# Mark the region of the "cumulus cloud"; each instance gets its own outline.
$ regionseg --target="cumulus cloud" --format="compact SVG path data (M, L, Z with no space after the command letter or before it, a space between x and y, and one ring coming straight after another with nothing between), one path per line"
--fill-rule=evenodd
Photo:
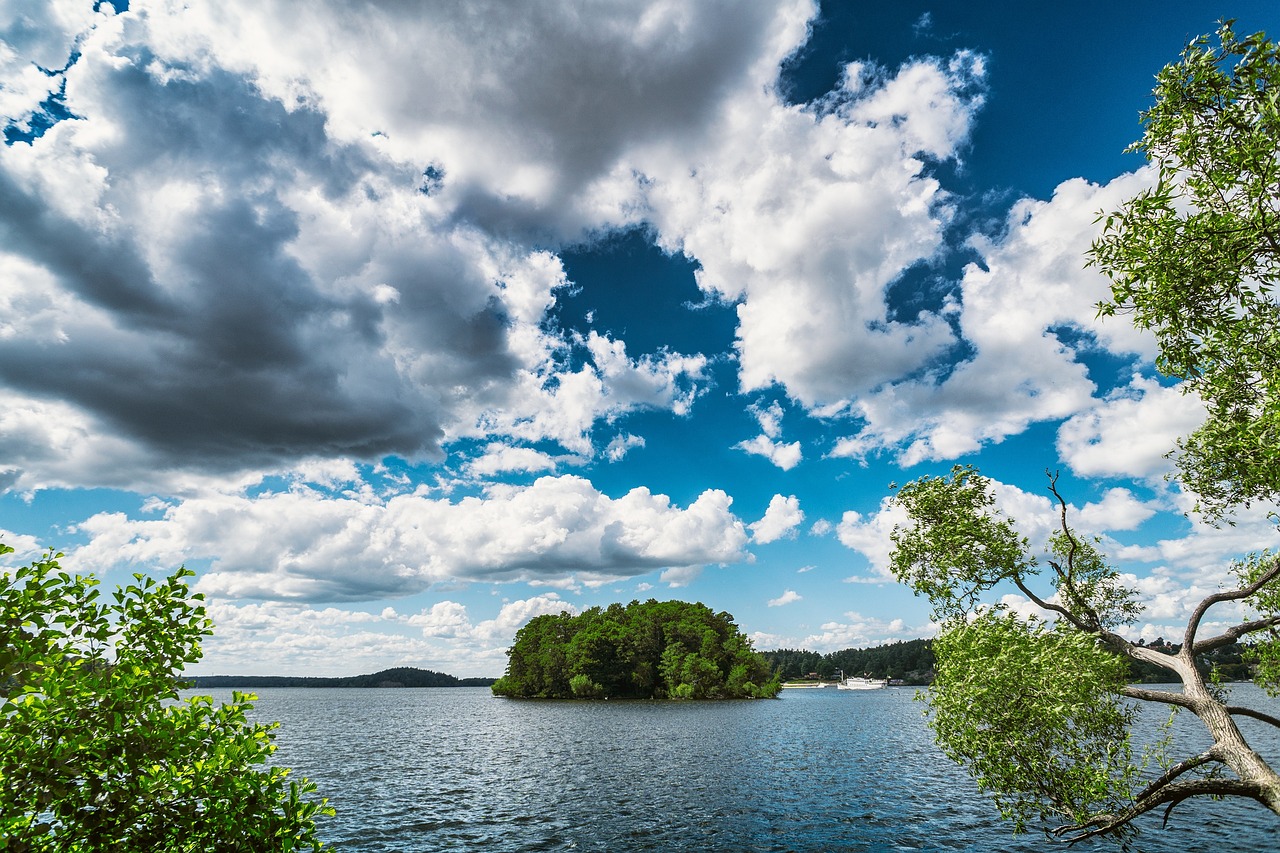
M0 542L14 549L13 553L0 556L0 566L24 564L40 556L44 549L42 545L35 537L0 528Z
M523 473L547 471L556 469L556 460L546 453L528 447L515 447L499 443L489 443L482 455L468 462L468 472L476 477L485 478L513 472Z
M844 614L845 621L831 621L820 625L820 632L805 637L797 647L823 652L829 652L849 648L863 648L900 640L929 636L936 631L930 626L908 627L902 619L883 620L878 618L864 616L857 612L852 611Z
M1031 423L1068 418L1093 406L1096 387L1079 355L1093 346L1133 357L1150 358L1155 354L1154 337L1133 328L1123 317L1097 321L1095 304L1109 297L1108 281L1099 271L1085 267L1085 252L1098 232L1097 211L1116 208L1123 200L1149 186L1155 177L1147 168L1100 186L1077 178L1058 185L1050 201L1023 199L1011 207L1002 238L975 237L970 241L983 260L965 268L959 302L953 306L962 339L973 355L945 368L932 367L923 376L889 384L858 400L850 411L866 424L859 433L839 440L831 455L858 458L879 450L900 447L899 462L909 465L928 460L953 459L1024 431Z
M170 475L272 470L308 456L437 459L451 441L467 437L559 442L574 454L589 454L593 423L648 406L686 413L697 395L704 358L667 352L632 360L622 342L595 335L576 340L540 325L565 280L558 257L542 248L639 221L643 207L633 152L653 140L704 138L725 103L758 86L801 41L815 9L809 2L735 4L731 15L709 3L685 11L660 2L558 14L554 4L458 9L318 2L300 16L290 3L229 2L212 8L152 3L115 16L90 14L82 4L54 3L4 31L5 114L11 127L24 131L51 87L65 82L69 119L26 142L0 147L0 317L0 384L23 405L16 428L0 432L5 485L28 490L70 484L145 488ZM106 451L67 461L56 426L37 429L40 406L55 406ZM35 67L58 70L76 57L54 82ZM330 50L334 32L343 32L343 51Z
M768 601L767 604L770 607L780 607L800 600L804 597L793 590L787 590L779 597Z
M642 487L613 500L579 476L543 477L528 487L494 487L487 495L451 501L410 494L373 502L334 497L308 488L259 495L207 495L174 503L157 519L131 519L120 513L97 514L79 525L90 541L75 553L80 565L96 568L135 564L169 566L198 559L211 561L199 581L201 591L232 598L359 600L412 593L445 581L579 580L593 585L662 568L691 572L704 564L743 560L748 532L730 510L731 499L721 491L708 490L683 509Z
M1075 472L1086 476L1125 477L1157 480L1173 468L1168 455L1174 451L1178 439L1195 431L1205 419L1205 409L1198 397L1186 395L1177 387L1166 387L1154 379L1135 376L1127 387L1117 389L1088 409L1073 416L1058 428L1057 451Z
M799 505L799 499L794 495L786 497L776 493L771 499L764 516L760 520L749 525L754 541L759 544L766 544L787 536L794 536L797 528L803 521L805 516Z
M555 592L504 604L495 618L473 623L465 605L451 601L437 602L428 609L404 619L408 624L420 629L424 637L452 639L462 641L474 640L489 643L500 641L508 644L517 630L536 616L578 612L576 607L564 601Z
M692 583L701 575L702 567L698 566L671 567L660 574L660 581L667 584L671 588L679 588L688 586Z
M978 57L961 53L949 61L921 58L893 72L850 65L841 89L819 105L807 107L784 105L768 85L741 95L721 114L716 136L697 152L697 168L688 169L688 147L654 145L637 160L652 182L646 197L660 243L699 259L698 285L708 293L739 301L737 343L741 386L748 391L780 384L792 398L811 408L839 403L920 368L953 343L950 327L941 317L926 314L912 321L889 316L885 289L908 267L935 254L949 213L945 195L925 164L955 157L980 103L984 70Z
M453 658L445 647L434 645L403 630L397 618L331 607L317 608L292 603L272 602L238 604L212 600L205 607L215 626L215 633L201 644L204 654L193 674L276 675L297 672L322 676L356 675L398 665L414 666L459 674L459 666L469 667L473 664ZM499 671L479 664L491 673Z
M392 666L413 666L461 676L498 676L506 668L506 649L510 646L516 631L536 615L576 611L575 607L552 594L504 602L493 617L473 620L466 606L453 601L439 601L413 615L402 615L388 607L377 613L288 602L235 603L215 600L206 606L217 630L203 644L205 654L198 666L198 674L279 674L302 671L310 675L339 676L372 672Z
M612 463L620 460L633 449L645 447L645 438L628 433L616 436L611 440L605 450L605 456Z
M845 512L836 533L842 544L866 557L873 570L873 576L847 578L851 582L885 582L893 579L889 569L889 559L892 548L891 535L895 527L909 525L909 518L904 509L887 496L876 511L867 515L854 511ZM1133 530L1164 507L1157 502L1139 500L1127 489L1113 488L1104 494L1102 501L1085 503L1082 507L1068 502L1068 522L1084 536ZM1039 549L1061 525L1060 506L1049 494L1037 494L993 479L991 488L996 500L996 507L1005 517L1013 520L1016 529L1029 540L1033 549Z
M1113 488L1106 492L1101 501L1088 503L1080 510L1074 521L1081 530L1114 531L1123 531L1134 530L1158 512L1158 505L1149 501L1145 502L1137 499L1129 489Z
M783 470L790 470L800 463L802 455L800 442L784 443L780 441L783 412L781 405L776 401L767 407L752 405L748 410L756 417L761 429L761 434L752 439L740 442L734 447L750 454L762 456Z
M802 451L800 442L784 443L777 442L763 434L741 442L734 446L748 454L762 456L784 471L791 470L801 461Z
M855 576L845 579L851 582L869 581L874 582L892 581L893 577L889 570L889 560L892 547L890 535L895 527L906 524L908 519L905 511L887 497L881 500L880 509L868 516L856 511L845 512L836 528L837 537L844 546L860 553L867 558L874 573L872 578Z

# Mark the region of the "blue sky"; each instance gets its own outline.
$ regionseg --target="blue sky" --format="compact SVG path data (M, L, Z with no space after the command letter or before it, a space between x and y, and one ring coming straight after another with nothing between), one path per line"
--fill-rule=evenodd
M890 484L974 463L995 482L1000 503L1038 547L1056 520L1044 471L1058 470L1078 528L1096 534L1148 606L1133 634L1169 636L1195 600L1224 581L1231 557L1280 542L1262 507L1217 530L1184 516L1192 500L1165 481L1167 449L1200 421L1200 406L1153 372L1154 342L1120 320L1094 321L1106 282L1082 264L1098 214L1150 184L1140 158L1127 154L1158 70L1221 17L1280 34L1274 3L917 3L699 2L406 4L334 2L58 2L4 5L0 17L0 391L0 535L25 561L49 546L107 582L187 564L218 625L197 673L344 674L406 664L464 675L500 675L513 633L533 615L647 597L697 600L732 614L760 648L838 649L930 635L927 608L887 575Z

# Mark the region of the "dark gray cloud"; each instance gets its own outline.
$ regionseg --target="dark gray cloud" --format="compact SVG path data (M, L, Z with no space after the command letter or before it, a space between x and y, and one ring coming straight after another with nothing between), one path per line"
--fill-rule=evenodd
M585 395L549 395L565 343L548 336L531 312L561 280L539 252L641 215L638 179L625 156L638 146L704 138L734 91L769 78L811 8L804 3L600 4L482 2L428 6L400 2L294 4L232 1L211 6L134 10L112 17L88 15L44 40L13 29L9 45L45 62L60 50L78 52L65 74L68 120L0 154L0 302L15 309L0 338L0 379L17 411L0 425L3 477L32 488L41 478L13 472L47 465L77 439L131 445L130 463L213 473L269 468L316 456L437 458L450 435L475 435L479 420L527 440L581 441L592 420L619 406L662 405L666 397L610 391L636 369L581 383ZM68 420L61 438L32 426L55 411ZM50 482L75 483L70 465ZM564 404L563 418L544 409ZM517 296L505 282L522 280Z
M130 63L115 71L96 70L87 83L85 126L110 123L122 131L89 148L93 165L107 172L98 207L109 215L84 222L44 184L25 185L15 169L0 169L0 230L7 250L48 271L80 307L59 317L61 341L0 338L0 381L28 395L66 401L155 450L170 463L225 470L319 455L423 454L439 451L446 393L430 388L433 379L450 388L462 382L500 382L514 371L498 306L480 297L456 298L454 292L486 283L455 268L438 270L416 250L381 270L402 296L398 304L380 305L367 290L351 289L303 266L295 252L304 213L290 196L318 191L333 203L363 193L362 180L386 179L366 153L328 140L322 115L265 98L243 77L219 71L189 78L161 79L154 56L135 48ZM442 355L424 387L413 387L385 350L388 322L414 330L415 346ZM23 280L6 285L23 291Z

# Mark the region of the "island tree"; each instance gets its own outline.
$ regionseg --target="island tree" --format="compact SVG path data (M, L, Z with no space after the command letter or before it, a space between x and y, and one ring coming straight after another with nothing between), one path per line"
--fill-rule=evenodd
M1272 715L1232 704L1203 665L1206 656L1244 640L1256 682L1274 696L1280 688L1280 557L1257 552L1234 563L1235 584L1204 598L1192 611L1175 655L1132 641L1122 633L1142 612L1135 595L1099 550L1099 540L1075 532L1055 474L1048 484L1060 510L1060 524L1040 560L1010 519L998 512L989 482L971 467L958 466L946 477L925 477L903 486L894 498L910 519L893 532L892 571L930 602L941 629L934 643L938 676L928 696L930 723L945 754L964 765L1018 830L1037 820L1068 840L1131 834L1135 819L1158 808L1167 814L1190 797L1247 798L1280 815L1280 775L1252 748L1236 723L1243 716L1280 728ZM1089 257L1112 281L1112 299L1098 307L1102 316L1128 314L1136 325L1155 334L1160 350L1157 367L1206 404L1206 422L1177 447L1179 484L1198 499L1196 511L1212 523L1231 523L1235 509L1280 498L1280 308L1273 292L1280 270L1280 49L1261 34L1240 37L1227 21L1214 38L1199 38L1158 75L1154 106L1143 114L1144 136L1133 148L1147 155L1157 174L1156 184L1107 216ZM1135 699L1193 713L1202 722L1213 744L1199 753L1167 757L1171 742L1140 755L1131 741L1138 708ZM1182 689L1162 692L1128 684L1130 660L1162 668ZM1001 591L1020 591L1043 615L1026 619L990 599ZM1234 607L1241 615L1233 628L1205 635L1206 617Z
M323 802L309 799L312 783L288 779L288 769L269 765L275 725L248 721L252 695L236 693L231 703L215 705L209 697L180 698L181 668L200 659L200 641L213 630L199 597L188 593L185 568L160 581L140 575L106 601L100 598L97 578L63 572L54 552L26 566L0 573L0 851L7 853L65 853L188 851L194 853L320 850L314 818L334 812ZM14 550L0 543L0 557Z
M651 601L591 608L576 616L567 612L536 617L519 630L510 649L506 673L491 688L496 695L525 698L581 698L725 699L775 697L781 681L726 612L716 613L702 603Z

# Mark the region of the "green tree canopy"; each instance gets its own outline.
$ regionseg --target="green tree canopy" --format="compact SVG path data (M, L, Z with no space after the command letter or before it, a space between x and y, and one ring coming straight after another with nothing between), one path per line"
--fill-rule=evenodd
M496 695L526 698L650 698L715 699L772 697L778 693L780 681L726 612L715 613L703 604L678 601L652 601L593 607L576 616L566 613L537 616L517 632L504 676L491 687Z
M1117 632L1140 614L1135 596L1092 543L1068 527L1068 508L1051 479L1050 489L1060 503L1061 528L1047 541L1043 562L997 507L988 481L972 468L957 465L948 477L924 477L902 487L894 498L910 520L893 531L893 574L931 601L941 630L933 645L937 676L927 697L931 725L945 754L965 766L1018 831L1033 819L1069 839L1129 834L1138 815L1200 795L1247 797L1280 814L1280 777L1251 746L1234 722L1242 714L1280 728L1280 718L1229 703L1203 665L1204 658L1244 637L1256 637L1256 681L1274 694L1280 687L1274 629L1280 622L1280 558L1261 554L1236 563L1240 586L1210 595L1195 609L1176 654L1130 641ZM1134 755L1129 740L1136 717L1131 699L1159 703L1192 712L1202 720L1214 743L1205 752L1167 761L1167 741L1147 755ZM1200 625L1210 607L1227 602L1245 602L1255 614L1218 635L1201 637ZM1181 691L1156 691L1128 684L1131 659L1163 670L1183 685ZM1044 618L1022 618L984 593L1014 588L1042 610ZM1159 772L1144 774L1155 761Z
M934 645L938 674L928 698L931 723L944 752L965 766L1019 830L1036 819L1070 840L1133 834L1135 817L1200 796L1251 798L1280 816L1280 776L1246 741L1235 721L1244 715L1280 728L1280 718L1233 704L1205 672L1207 661L1246 639L1254 678L1271 696L1280 692L1280 557L1262 552L1235 562L1236 584L1204 598L1191 612L1180 644L1161 650L1129 642L1119 632L1141 612L1134 595L1091 540L1068 525L1068 507L1052 477L1049 488L1061 508L1061 528L1044 546L1044 563L997 508L987 480L970 467L956 466L949 477L916 479L895 496L910 521L893 532L892 572L931 602L942 629ZM1197 511L1213 523L1229 522L1235 508L1280 499L1280 309L1275 296L1280 257L1280 51L1263 33L1241 37L1227 21L1214 38L1200 37L1156 77L1155 104L1143 114L1143 138L1134 145L1155 167L1156 185L1106 216L1088 259L1111 279L1111 300L1097 307L1101 316L1124 314L1157 337L1157 367L1205 402L1207 420L1178 446L1179 484L1197 497ZM1205 751L1175 757L1166 738L1143 757L1132 754L1133 699L1193 712L1213 739ZM1181 683L1180 692L1158 692L1125 683L1125 658L1162 670ZM1044 612L1044 619L1022 619L989 598L1001 589L1016 589ZM1243 620L1206 638L1201 628L1213 607L1235 604Z
M1092 540L1073 531L1054 476L1049 487L1062 509L1060 529L1046 544L1043 562L997 507L988 481L973 469L958 465L947 477L924 477L903 487L894 498L910 520L893 531L892 568L897 577L930 600L942 630L934 645L938 677L928 698L931 724L944 751L965 766L1019 829L1036 818L1072 840L1133 832L1135 817L1198 796L1251 798L1280 816L1280 776L1249 744L1235 723L1243 715L1280 728L1280 718L1234 705L1203 670L1210 657L1247 639L1255 680L1273 696L1280 692L1280 557L1262 552L1236 562L1237 584L1206 597L1194 608L1174 654L1128 641L1119 632L1141 613L1135 597ZM1156 185L1107 216L1089 257L1112 281L1112 300L1099 306L1100 316L1125 314L1159 341L1157 367L1205 402L1207 417L1202 427L1179 444L1180 485L1197 496L1197 509L1212 522L1228 521L1235 508L1280 497L1280 310L1274 293L1280 261L1280 49L1262 34L1239 37L1227 21L1214 38L1198 38L1157 77L1154 106L1143 114L1144 136L1133 148L1147 155L1157 175ZM1202 753L1170 757L1168 740L1147 756L1134 757L1130 744L1133 700L1159 703L1197 715L1213 741ZM1126 684L1125 658L1164 670L1183 685L1181 691L1154 691ZM1235 603L1243 614L1241 621L1217 635L1203 637L1202 626L1211 608ZM1023 619L990 597L1001 590L1017 590L1044 613L1044 619Z
M1144 135L1131 149L1146 154L1157 173L1157 184L1104 217L1104 232L1091 249L1090 260L1112 279L1112 300L1099 306L1101 315L1129 314L1137 327L1154 332L1159 344L1158 368L1182 381L1182 389L1203 399L1209 414L1201 428L1180 443L1179 465L1183 484L1199 497L1199 509L1215 520L1237 505L1280 497L1280 308L1275 291L1280 272L1280 50L1261 33L1239 37L1229 21L1218 30L1216 46L1207 35L1188 45L1181 58L1158 73L1154 106L1143 114Z
M189 595L186 579L194 574L182 568L161 582L135 574L135 583L115 590L111 601L101 601L96 578L64 572L54 553L0 577L0 852L95 853L99 851L180 851L196 853L319 850L314 819L333 810L306 797L315 789L310 782L289 780L287 768L266 766L272 752L275 726L248 722L252 696L236 693L231 704L215 706L209 696L180 700L181 670L201 657L200 641L213 630L198 596ZM0 557L14 550L0 543Z

